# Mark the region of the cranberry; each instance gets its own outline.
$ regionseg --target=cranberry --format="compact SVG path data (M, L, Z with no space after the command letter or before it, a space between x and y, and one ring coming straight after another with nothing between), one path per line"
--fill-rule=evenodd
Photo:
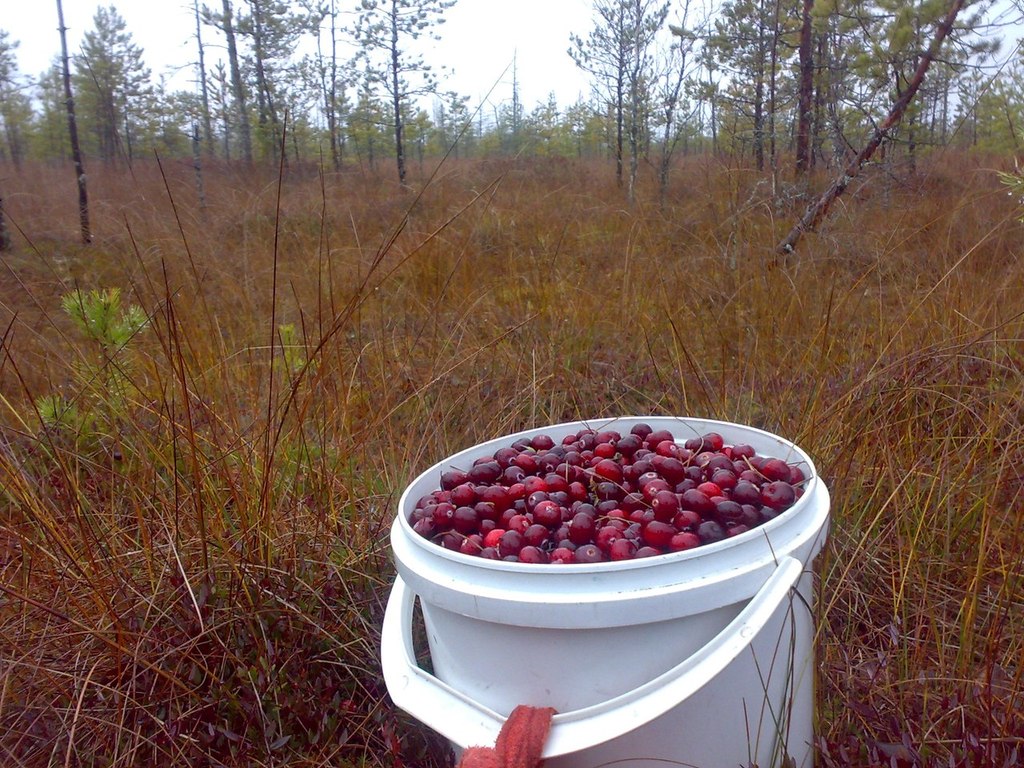
M619 500L625 496L624 489L618 483L610 481L604 481L598 483L595 488L595 495L602 500Z
M657 520L653 520L642 529L642 537L645 544L659 548L667 547L670 543L672 538L677 532L676 528L668 523Z
M736 473L729 469L719 469L714 471L710 478L710 482L716 485L724 491L733 489L737 483Z
M508 489L500 485L492 485L480 489L477 493L480 502L489 503L499 512L509 508L513 502L513 498Z
M753 447L747 444L737 444L732 446L731 454L733 459L748 459L756 454Z
M468 534L472 533L478 529L480 518L475 509L471 507L461 506L456 508L452 514L451 520L451 524L455 531L464 534Z
M718 496L722 496L723 492L721 488L717 484L707 481L697 485L697 490L709 498Z
M555 501L543 500L536 505L533 510L534 521L549 528L557 527L562 521L562 508Z
M688 531L680 531L671 537L669 546L672 551L681 551L691 549L698 546L702 543L700 537L695 533Z
M655 519L662 522L666 522L671 521L680 510L680 500L675 492L667 490L662 490L655 494L651 502L651 506L653 510Z
M531 446L538 451L545 451L551 449L555 444L553 439L548 435L544 434L540 434L533 437L530 442Z
M594 544L586 544L577 548L573 554L574 562L581 563L591 563L602 562L604 558L602 551Z
M770 481L783 481L788 483L791 478L791 473L789 465L786 462L776 458L771 458L764 462L760 469L761 473Z
M589 543L592 541L596 529L595 522L595 517L581 511L576 513L570 522L568 529L568 538L574 543L578 545Z
M701 438L706 449L717 452L722 450L724 446L724 440L722 435L716 432L708 432Z
M742 522L744 517L743 507L734 501L726 500L722 500L716 504L716 508L714 514L714 518L720 523L727 526Z
M616 442L616 448L623 456L628 457L632 456L643 446L643 439L634 433L632 433L623 437Z
M415 521L412 526L414 531L418 534L427 538L432 538L438 528L436 526L431 518L422 518Z
M789 483L782 481L775 481L767 484L761 489L761 502L766 506L770 507L775 510L780 511L789 507L795 502L795 493L793 488Z
M458 551L462 545L463 537L454 532L448 532L442 536L439 543L446 549Z
M479 555L483 548L483 538L478 534L474 534L464 538L458 550L464 554L475 555Z
M522 535L519 531L513 530L508 530L503 533L499 539L497 547L498 553L503 558L513 555L517 555L524 545L524 540Z
M698 526L697 534L703 544L710 543L719 541L725 538L725 531L721 525L717 522L712 520L706 520Z
M616 484L621 483L623 478L622 467L612 459L607 458L599 460L594 467L594 473L599 477Z
M646 439L654 430L646 423L641 422L633 425L629 433L636 436L642 440Z
M653 447L666 440L674 442L674 437L670 431L666 430L655 430L650 432L645 439L645 444L653 448Z
M680 452L680 448L674 440L669 439L659 442L654 449L656 454L668 458L666 457L678 458Z
M451 525L455 510L455 506L451 503L445 502L435 506L432 515L433 522L437 529L441 530L445 530Z
M518 553L519 561L524 563L543 564L549 562L548 556L543 550L536 546L528 545L523 547Z
M637 551L637 546L635 542L629 538L623 537L613 541L610 546L608 552L609 558L613 561L632 559Z
M548 562L558 564L567 564L575 562L574 551L564 547L559 547L551 551Z
M708 515L712 513L714 509L714 505L708 496L698 489L694 489L683 492L680 497L681 506L686 509L690 509L702 515Z
M529 526L533 524L533 518L528 514L516 514L511 517L508 522L507 530L523 534Z
M538 469L536 457L533 453L523 452L518 454L513 460L513 464L521 469L528 474L534 474Z
M731 493L731 498L738 503L743 504L760 504L760 488L753 483L743 480L737 482Z
M695 529L703 520L702 516L692 510L682 510L672 519L672 524L679 530Z
M539 523L535 523L527 527L523 533L523 537L526 544L530 546L540 547L549 539L550 531L546 526Z
M469 481L478 484L486 485L495 482L501 475L502 469L497 462L492 460L479 464L474 465L467 474Z
M468 476L466 472L456 469L446 471L441 474L440 485L443 490L450 490L468 481Z
M616 540L623 536L623 531L616 526L612 525L605 525L598 529L594 537L594 543L604 552L610 551L611 544Z

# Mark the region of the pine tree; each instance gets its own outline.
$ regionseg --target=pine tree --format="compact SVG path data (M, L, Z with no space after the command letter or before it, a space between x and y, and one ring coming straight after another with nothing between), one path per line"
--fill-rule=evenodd
M455 0L361 0L361 13L355 34L361 47L361 55L374 82L382 88L389 98L392 119L397 172L400 183L405 183L406 173L404 111L406 103L411 97L436 91L436 81L432 66L412 50L413 44L425 35L434 39L440 39L434 29L444 22L444 12L455 4Z
M31 121L32 111L31 104L18 70L15 53L19 43L11 40L8 32L0 28L0 125L3 133L5 150L0 147L0 157L6 155L16 167L20 166L27 152L26 141L26 133Z
M58 29L61 41L61 56L63 88L65 99L65 106L68 123L68 132L77 183L78 193L80 228L81 239L84 244L91 243L92 237L89 219L87 183L78 135L76 114L71 82L68 50L66 40L66 31L61 0L57 0L57 5L59 25Z
M78 95L79 117L82 123L91 129L95 148L101 158L109 162L122 155L131 163L133 135L145 116L144 103L151 91L150 70L144 65L142 49L134 43L125 21L113 6L98 8L93 19L94 27L84 35L80 54L75 59L74 85Z
M624 138L629 141L631 158L628 194L632 201L642 138L648 131L646 118L650 111L649 98L649 85L652 79L652 61L650 49L656 35L664 23L668 12L668 4L657 0L594 0L594 25L586 39L574 34L570 36L569 54L579 68L595 77L599 89L611 108L615 127L615 155L617 184L623 184Z

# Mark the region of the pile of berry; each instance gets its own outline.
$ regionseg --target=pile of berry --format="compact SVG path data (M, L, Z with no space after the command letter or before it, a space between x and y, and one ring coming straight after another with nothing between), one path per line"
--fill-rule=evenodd
M778 458L759 456L749 444L725 445L722 435L713 432L678 443L669 430L655 430L641 422L624 435L616 431L583 429L557 443L546 434L519 440L475 461L468 470L452 469L441 473L441 488L419 499L410 517L411 526L419 534L448 549L490 559L529 563L588 563L629 559L685 550L743 533L779 515L800 497L805 476L799 467Z

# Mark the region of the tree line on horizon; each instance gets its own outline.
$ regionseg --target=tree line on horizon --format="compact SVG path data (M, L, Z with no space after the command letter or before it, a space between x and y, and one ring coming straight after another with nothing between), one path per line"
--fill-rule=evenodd
M242 164L321 161L336 170L355 165L375 171L388 162L404 183L410 163L445 155L472 157L517 154L607 159L614 162L617 180L632 194L639 163L650 163L664 188L674 156L681 153L716 152L742 157L759 171L843 165L904 92L951 0L722 0L711 7L698 0L592 0L593 13L567 41L567 53L590 78L592 93L572 104L560 105L553 95L529 109L522 102L514 64L506 88L482 106L441 86L438 73L444 62L426 59L422 42L437 38L452 0L350 0L345 8L336 0L223 0L210 6L193 0L196 88L174 91L153 75L116 5L99 6L77 52L67 54L68 92L63 81L61 57L34 78L19 71L16 40L0 27L0 160L11 163L70 160L68 106L73 106L83 156L88 162L129 163L144 156L195 156ZM999 51L1013 18L996 15L994 0L966 2L918 94L885 144L911 165L926 147L951 144L998 153L1019 152L1024 120L1024 60L1018 48ZM207 66L208 50L225 49L226 56Z

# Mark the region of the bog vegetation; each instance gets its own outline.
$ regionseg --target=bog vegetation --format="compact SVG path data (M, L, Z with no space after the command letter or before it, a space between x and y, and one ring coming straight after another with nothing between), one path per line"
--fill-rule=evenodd
M451 3L414 0L362 4L365 53L356 71L327 56L339 13L332 2L311 28L266 27L257 2L233 18L228 0L214 13L195 7L203 34L238 32L238 70L213 69L206 99L147 88L141 57L113 7L96 14L96 35L71 62L88 182L88 228L75 192L59 68L29 83L17 72L14 42L0 31L0 461L0 761L5 765L443 766L450 759L443 743L391 706L377 664L380 621L393 570L386 537L404 484L432 462L481 440L548 423L622 414L695 415L761 426L791 439L812 455L832 493L832 532L818 567L817 750L821 766L1018 766L1024 759L1024 562L1024 222L1024 186L1013 162L1022 123L1018 57L996 58L983 3L966 3L918 96L821 222L783 257L775 246L842 169L903 92L947 7L934 3L723 2L714 18L648 2L597 0L594 26L569 41L576 60L595 77L594 98L563 109L553 101L526 111L515 91L488 115L454 94L437 95L429 116L414 94L432 85L423 60L404 57L388 94L378 46L386 9L421 9L431 30ZM294 35L321 33L323 56L293 63ZM623 39L634 41L632 58L607 60Z
M632 208L625 207L608 164L450 161L415 191L360 174L209 176L206 208L200 207L187 163L94 176L96 240L77 245L75 203L62 170L34 168L12 210L17 248L4 256L0 313L0 506L0 746L5 764L441 765L441 745L390 707L377 665L378 626L392 571L386 536L403 483L430 463L469 444L523 428L577 418L634 413L699 415L759 425L792 438L814 456L833 494L833 532L820 564L818 725L822 765L1015 765L1022 753L1021 594L1024 363L1020 208L987 161L950 152L935 156L913 176L873 169L849 195L845 206L786 263L776 262L772 245L800 205L773 195L758 173L722 158L690 158L663 203L649 173Z

